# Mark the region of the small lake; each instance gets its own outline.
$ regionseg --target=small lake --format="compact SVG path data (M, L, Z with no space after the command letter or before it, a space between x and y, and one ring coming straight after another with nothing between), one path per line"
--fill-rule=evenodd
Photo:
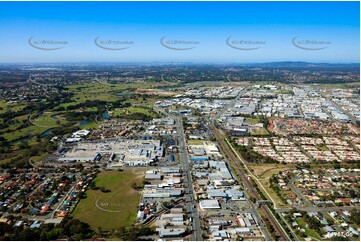
M175 88L186 88L186 86L182 85L172 85L170 86L161 87L157 88L157 89L165 91Z
M110 115L106 113L103 113L102 116L103 119L109 119L110 117Z
M43 138L49 135L50 134L51 134L53 128L51 128L47 130L40 134L40 138Z
M92 122L88 120L84 120L80 122L80 126L84 126L89 124Z

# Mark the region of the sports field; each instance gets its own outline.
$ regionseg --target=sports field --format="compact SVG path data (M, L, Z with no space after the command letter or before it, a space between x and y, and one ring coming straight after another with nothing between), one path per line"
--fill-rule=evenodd
M97 229L100 227L104 230L116 229L122 226L126 227L132 225L136 220L137 208L140 197L140 193L133 190L132 185L135 181L139 185L141 184L144 178L144 171L134 170L128 170L124 171L104 171L98 174L95 180L96 186L110 190L110 192L103 192L99 190L89 190L86 192L87 198L81 200L73 212L72 216L91 225L92 229Z

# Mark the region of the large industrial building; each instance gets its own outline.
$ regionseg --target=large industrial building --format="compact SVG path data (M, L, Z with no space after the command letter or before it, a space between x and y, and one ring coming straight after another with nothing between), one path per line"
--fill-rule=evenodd
M164 156L164 149L160 140L122 140L118 141L87 142L78 143L75 147L71 149L59 158L58 160L62 162L94 162L100 160L101 157L105 155L109 156L109 164L112 166L121 166L125 165L130 166L146 166L151 164L151 163Z

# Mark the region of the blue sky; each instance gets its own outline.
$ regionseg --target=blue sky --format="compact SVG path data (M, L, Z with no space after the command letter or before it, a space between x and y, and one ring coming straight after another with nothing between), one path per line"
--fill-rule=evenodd
M81 62L85 61L98 62L108 61L121 62L153 61L172 62L237 62L242 63L280 61L302 61L340 63L351 62L359 62L360 42L360 23L359 2L0 2L0 62ZM66 41L62 49L47 51L34 48L27 43L30 37L36 40ZM98 35L101 40L128 41L134 43L129 45L111 45L117 47L130 47L124 50L108 50L99 47L93 42ZM181 40L197 42L179 47L195 47L189 50L176 50L164 47L159 43L162 36L167 40ZM233 40L258 41L264 44L235 45L236 47L257 48L253 50L240 50L231 47L225 43L228 36ZM323 48L319 50L306 50L295 46L291 40L296 37L297 41L303 40L320 41L315 44L302 47ZM46 44L45 47L55 47Z

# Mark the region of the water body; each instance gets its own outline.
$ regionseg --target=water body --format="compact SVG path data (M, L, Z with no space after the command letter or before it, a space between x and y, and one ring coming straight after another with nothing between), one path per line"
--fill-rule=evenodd
M103 119L109 119L110 117L110 115L106 113L103 113L102 116Z
M51 129L48 129L41 134L40 133L40 138L43 138L51 134L53 128L49 128Z
M173 88L186 88L186 86L182 85L173 85L169 86L162 87L156 88L160 90L166 91Z
M80 126L84 126L87 125L91 123L89 120L84 120L80 122Z

